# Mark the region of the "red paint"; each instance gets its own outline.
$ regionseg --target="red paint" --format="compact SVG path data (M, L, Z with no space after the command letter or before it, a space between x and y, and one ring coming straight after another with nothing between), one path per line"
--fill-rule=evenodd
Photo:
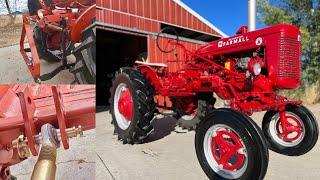
M128 88L124 88L126 89L122 90L120 96L118 104L118 108L120 113L124 116L127 121L131 121L133 117L133 101L131 93L129 89Z
M302 136L303 130L303 128L301 122L295 117L289 114L285 114L287 113L285 111L281 111L283 112L280 112L280 121L277 121L276 126L277 135L283 140L286 142L292 142L298 139Z
M61 30L62 26L60 22L64 18L68 20L65 30L67 33L67 38L66 42L79 43L81 42L81 34L83 30L93 23L92 21L96 15L96 7L95 3L91 0L87 1L88 0L74 1L75 0L63 1L57 0L53 2L59 7L69 7L78 8L79 11L76 13L72 13L72 10L69 8L61 10L61 9L52 8L56 6L44 8L42 11L45 17L41 18L37 15L31 16L27 13L23 15L23 24L20 42L20 52L23 58L27 65L32 76L36 79L40 76L40 63L39 56L37 52L33 33L31 23L31 21L38 23L40 29L49 34L47 38L48 46L49 50L56 50L60 49L61 45ZM27 38L31 52L30 53L26 51L25 42Z
M47 123L52 124L55 128L60 129L61 136L65 133L65 129L80 126L85 130L87 130L95 128L95 86L91 85L60 85L56 86L48 85L1 85L0 88L0 172L0 180L3 175L4 177L3 170L10 166L18 163L26 159L20 159L16 147L12 147L12 141L16 140L21 135L25 135L28 139L28 145L33 155L37 155L38 151L38 148L33 137L38 134L39 134L41 126ZM64 147L67 148L68 146L66 138L62 137Z
M281 66L285 63L279 53L284 56L287 55L273 49L283 43L281 39L291 39L296 45L293 49L300 49L300 42L297 40L300 35L299 29L293 26L285 25L276 26L257 31L240 34L236 36L215 41L204 46L195 51L190 51L185 47L190 47L184 42L177 42L173 40L159 39L162 48L168 43L172 46L176 46L179 57L174 59L163 59L171 56L153 56L159 54L152 51L160 51L157 49L152 49L150 59L157 59L161 62L169 65L169 67L147 66L139 64L136 66L151 82L155 89L155 95L172 98L178 100L188 97L194 97L197 93L204 92L213 92L222 99L226 100L230 100L230 105L232 109L251 115L254 112L269 110L282 111L288 103L297 105L301 103L300 101L293 101L289 100L285 97L276 94L275 90L295 88L299 85L300 79L300 51L291 58L296 61L290 61L291 65L291 69L284 69L285 72L292 72L287 75L282 73ZM235 65L239 61L238 56L247 58L249 73L235 69ZM264 70L264 74L254 75L252 72L253 64L259 63ZM153 39L149 36L149 48L157 48ZM255 55L259 49L262 57ZM294 77L290 76L293 72L298 74ZM228 62L230 67L225 67ZM176 66L176 70L171 68Z
M265 59L268 72L269 73L268 78L274 83L273 86L280 89L288 89L297 88L300 83L300 72L301 64L300 66L301 43L298 39L298 36L300 36L300 32L298 28L288 25L279 25L267 28L255 31L242 34L228 38L226 38L220 41L215 41L199 49L196 53L202 56L207 56L209 55L213 58L230 53L240 53L245 51L249 49L257 49L257 47L266 47L266 51ZM242 43L234 43L232 44L226 44L236 38ZM256 45L257 38L262 38L262 45ZM222 47L218 48L220 44Z
M195 30L204 32L215 35L220 34L216 32L211 28L203 23L202 26L197 27L196 24L188 23L186 22L195 22L197 21L200 26L200 21L196 17L192 15L179 5L174 2L175 1L169 0L128 0L128 3L125 3L125 0L121 0L119 4L119 0L115 0L117 1L105 2L102 7L106 9L97 9L97 13L98 15L100 11L103 15L101 17L97 16L97 21L100 22L106 23L105 19L109 17L107 12L110 12L110 10L116 11L121 14L125 13L129 13L128 17L129 16L139 16L136 18L146 21L145 17L146 18L152 18L150 20L156 23L161 24L157 21L160 21L166 23L170 23L179 26L184 27L188 27ZM160 30L153 30L151 31L156 33ZM128 25L123 27L129 27ZM190 24L190 27L187 25Z
M212 138L211 145L212 154L215 160L218 164L219 165L221 165L224 170L228 170L230 171L239 169L244 165L245 159L246 158L244 154L240 154L238 151L245 147L242 145L241 139L238 135L231 131L223 130L218 130L216 136ZM237 159L235 163L233 160L231 164L230 161L231 158Z

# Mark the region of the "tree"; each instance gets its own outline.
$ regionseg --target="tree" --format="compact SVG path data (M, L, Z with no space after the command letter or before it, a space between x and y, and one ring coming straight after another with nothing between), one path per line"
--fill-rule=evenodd
M314 83L319 80L320 74L320 48L319 50L320 42L320 0L273 0L272 3L268 0L258 0L258 16L260 21L264 24L269 26L282 23L288 24L292 24L300 27L302 35L302 53L303 75L304 82L308 84Z

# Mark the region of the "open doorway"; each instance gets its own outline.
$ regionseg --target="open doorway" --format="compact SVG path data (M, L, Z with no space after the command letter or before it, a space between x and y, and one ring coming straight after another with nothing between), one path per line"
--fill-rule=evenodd
M112 84L112 79L116 71L120 69L120 67L132 66L136 60L143 60L147 58L147 36L114 31L110 30L102 29L97 29L97 57L98 61L97 66L97 82L96 86L97 98L97 106L104 106L108 104L108 100L110 96L109 90Z

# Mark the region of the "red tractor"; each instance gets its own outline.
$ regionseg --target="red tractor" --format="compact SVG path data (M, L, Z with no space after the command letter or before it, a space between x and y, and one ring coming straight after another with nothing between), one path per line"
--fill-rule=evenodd
M163 113L165 109L174 110L183 120L183 125L189 128L196 127L195 146L198 159L203 170L210 179L263 179L267 171L268 161L268 148L278 153L290 156L297 156L305 154L313 148L318 138L318 127L314 115L299 101L291 100L278 94L276 90L297 88L300 84L300 75L301 37L299 28L291 25L277 25L263 29L249 32L245 26L240 28L235 36L218 40L203 46L194 52L190 52L179 42L179 38L170 40L165 48L158 45L162 52L170 52L177 48L182 48L185 53L184 67L176 72L169 72L166 64L137 62L133 67L123 67L117 72L111 89L110 108L116 133L122 142L131 144L140 143L148 137L153 130L154 114ZM249 117L255 112L266 111L262 123L262 129ZM215 108L215 100L213 93L226 102L229 108ZM164 29L158 34L157 39L161 38L170 29ZM170 103L160 103L162 99L170 99Z
M28 0L28 5L29 13L23 14L23 26L20 44L20 51L32 75L36 82L46 81L52 78L61 71L67 69L75 75L75 82L84 84L86 83L95 84L95 72L96 68L95 61L95 8L95 0ZM41 75L40 66L40 58L49 62L61 62L61 66L49 73ZM76 58L76 61L69 61L66 57L73 54ZM30 47L25 47L25 41L26 37Z

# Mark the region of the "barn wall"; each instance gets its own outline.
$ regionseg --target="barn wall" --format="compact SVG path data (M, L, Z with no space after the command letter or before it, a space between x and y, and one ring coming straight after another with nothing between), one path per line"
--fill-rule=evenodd
M201 32L211 34L220 35L196 17L183 8L172 0L97 0L97 18L98 22L102 22L112 24L119 25L124 27L141 29L142 30L153 32L158 32L161 22L190 29Z
M148 56L149 62L156 63L161 63L168 64L169 66L169 72L173 72L179 69L183 68L183 63L185 60L184 56L184 52L182 48L176 48L176 50L170 53L164 53L159 50L155 39L152 35L148 35ZM193 51L199 48L201 45L193 43L185 42L179 42L182 43L188 50ZM171 46L167 44L169 39L165 38L159 38L159 43L160 47L164 48L168 45L168 50L173 46Z
M137 31L148 32L147 34L158 33L160 30L161 23L169 24L196 31L213 35L222 36L208 26L172 0L97 0L97 21L100 22L126 28L133 29ZM157 47L153 35L148 35L148 58L149 62L162 63L169 64L169 70L172 71L182 68L182 62L169 62L172 61L184 61L184 53L180 48L175 52L167 54L161 52ZM183 42L187 49L194 50L200 47L200 45L195 43ZM167 43L167 39L161 37L160 41L163 45Z

